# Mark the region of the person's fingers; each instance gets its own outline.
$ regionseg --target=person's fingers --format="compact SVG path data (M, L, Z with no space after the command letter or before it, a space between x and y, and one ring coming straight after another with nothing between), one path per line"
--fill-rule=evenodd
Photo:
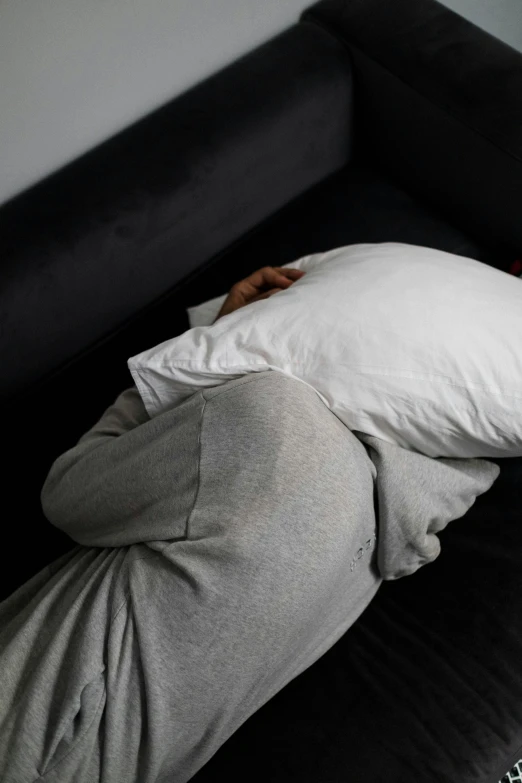
M234 311L252 302L268 298L274 294L288 288L297 280L305 274L303 271L291 268L275 267L265 267L258 270L248 277L238 282L231 287L228 296L215 320Z
M268 298L274 294L279 292L284 289L278 288L274 288L270 290L262 293L252 299L251 299L249 303L259 301Z
M283 275L287 277L294 282L302 277L306 273L302 270L293 268L275 267L276 271Z
M278 268L266 266L260 269L255 272L243 281L246 289L252 297L257 292L269 287L287 288L295 281L288 276L280 272Z
M283 288L287 288L305 273L300 270L277 267L267 267L266 277L267 281L271 285Z

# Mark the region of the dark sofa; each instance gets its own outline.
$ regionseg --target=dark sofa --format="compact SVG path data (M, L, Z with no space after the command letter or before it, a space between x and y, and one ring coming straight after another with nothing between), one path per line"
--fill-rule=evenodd
M132 384L126 358L189 328L185 308L217 295L260 266L283 264L306 254L358 242L398 241L429 246L474 258L505 270L522 252L522 55L433 0L324 0L311 6L291 28L0 207L1 278L0 305L4 453L2 598L74 544L43 518L39 492L52 462L91 426L120 391ZM464 516L440 533L442 551L437 561L408 578L384 583L370 607L331 650L251 717L193 779L199 783L258 779L278 783L496 783L522 755L522 459L500 459L500 479Z

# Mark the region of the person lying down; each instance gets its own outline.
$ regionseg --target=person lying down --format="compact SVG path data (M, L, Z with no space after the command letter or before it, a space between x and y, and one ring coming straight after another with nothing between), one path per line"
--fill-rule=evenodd
M342 637L373 599L384 580L403 578L436 559L441 548L437 533L465 512L499 475L498 465L479 459L433 459L347 429L308 386L276 372L266 370L199 391L171 410L150 420L135 386L124 390L90 430L52 464L40 497L47 520L68 534L78 546L33 577L0 605L0 762L3 783L96 783L186 783L252 714L325 653ZM297 270L267 267L234 285L218 317L289 287L302 273Z

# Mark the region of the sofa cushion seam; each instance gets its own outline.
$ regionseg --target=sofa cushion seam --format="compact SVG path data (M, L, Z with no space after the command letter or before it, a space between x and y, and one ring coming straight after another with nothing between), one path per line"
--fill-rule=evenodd
M416 88L378 59L372 54L367 53L354 44L352 44L343 36L339 37L333 30L323 23L312 17L306 17L306 21L311 21L324 29L339 40L347 47L366 57L376 64L416 94L450 118L461 125L479 136L490 144L496 149L518 163L522 163L522 156L520 157L511 151L504 148L497 142L492 139L483 131L478 129L455 114L449 109Z

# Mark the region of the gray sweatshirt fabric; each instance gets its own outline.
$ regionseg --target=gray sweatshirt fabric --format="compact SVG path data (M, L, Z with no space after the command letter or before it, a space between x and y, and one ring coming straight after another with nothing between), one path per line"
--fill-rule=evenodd
M310 387L275 372L269 371L244 376L219 387L200 391L174 409L150 420L135 387L124 391L77 444L54 461L42 491L42 507L50 522L68 533L78 546L43 570L0 605L0 765L2 783L97 783L186 783L253 713L333 646L370 603L384 580L400 578L435 560L441 548L437 533L465 512L497 479L499 467L484 460L432 459L350 431L330 412Z

